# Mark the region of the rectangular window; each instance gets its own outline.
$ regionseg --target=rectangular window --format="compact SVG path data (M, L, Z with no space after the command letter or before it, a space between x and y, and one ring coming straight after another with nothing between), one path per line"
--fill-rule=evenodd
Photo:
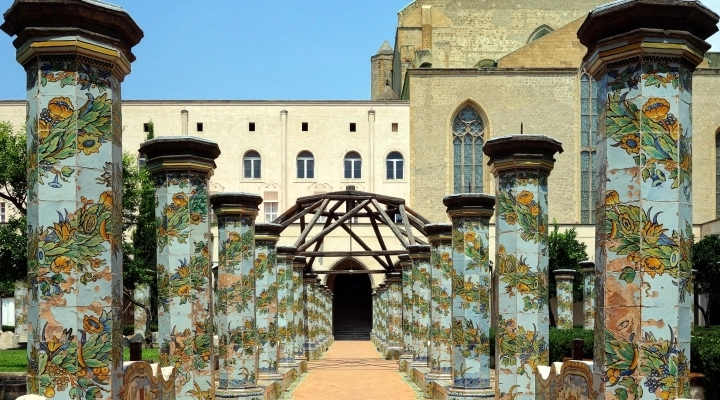
M255 127L255 123L253 122L249 122L249 131L254 132L256 130Z
M397 224L402 223L402 217L400 213L398 212L394 214L394 222Z
M6 203L4 202L0 202L0 223L5 223L6 221Z
M268 191L263 194L264 211L265 217L265 222L271 222L277 218L278 216L279 203L278 202L278 192L274 191Z
M204 128L204 127L202 122L198 122L197 125L197 130L198 132L202 132Z
M361 159L346 159L344 163L344 175L345 179L361 179Z
M350 127L349 128L350 132L356 132L356 123L350 123Z
M257 179L261 178L261 160L257 158L250 159L249 157L244 160L244 178L249 179Z
M309 130L309 126L308 122L302 122L302 131L307 131Z
M387 163L386 167L387 167L386 179L391 180L399 180L403 179L403 159L389 159L385 162Z
M314 159L308 158L297 158L297 179L314 179Z
M147 123L143 123L143 132L145 132L145 133L149 132L149 124Z
M392 132L398 132L399 126L399 124L397 123L392 123Z

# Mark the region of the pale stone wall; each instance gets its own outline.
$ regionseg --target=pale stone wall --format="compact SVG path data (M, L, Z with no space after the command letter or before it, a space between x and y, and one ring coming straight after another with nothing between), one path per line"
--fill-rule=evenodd
M704 70L697 70L693 77L693 103L692 107L693 137L693 213L694 223L703 223L707 221L716 219L716 195L717 191L716 168L716 159L720 155L716 154L715 137L720 128L720 112L718 112L719 102L718 97L720 93L720 69L706 69Z

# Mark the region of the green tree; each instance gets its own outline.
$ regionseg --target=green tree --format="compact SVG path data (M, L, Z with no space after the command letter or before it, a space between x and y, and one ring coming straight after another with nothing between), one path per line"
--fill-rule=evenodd
M587 260L586 245L577 240L577 232L574 228L568 229L561 233L557 224L554 224L554 230L550 233L548 246L549 252L549 272L550 278L549 297L552 298L556 297L556 284L553 272L558 269L572 269L577 271L574 282L573 297L574 301L578 302L583 300L584 281L582 276L582 272L579 266L579 262Z
M0 262L3 272L0 276L0 294L5 295L11 295L14 290L14 281L26 279L27 275L27 237L25 232L26 222L25 216L21 216L23 217L10 219L7 224L0 224Z
M24 131L13 132L11 123L0 121L0 198L7 200L22 214L26 215L27 167L26 135Z
M696 293L701 294L711 294L720 291L720 235L709 235L694 243L692 249L692 262L693 268L697 271L694 282ZM707 309L698 306L696 301L696 305L703 314L707 325L709 326L710 302Z

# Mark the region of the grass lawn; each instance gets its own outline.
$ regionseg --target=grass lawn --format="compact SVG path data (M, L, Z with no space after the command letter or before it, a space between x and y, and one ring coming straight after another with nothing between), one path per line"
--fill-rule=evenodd
M25 372L27 363L26 358L27 357L25 349L20 349L18 350L4 350L0 351L0 372ZM154 362L158 362L158 349L143 349L143 360L150 360ZM129 360L129 349L124 349L124 360Z

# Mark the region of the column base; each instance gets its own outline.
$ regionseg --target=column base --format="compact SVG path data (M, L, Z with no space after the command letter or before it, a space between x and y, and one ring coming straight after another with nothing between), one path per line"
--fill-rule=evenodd
M278 381L281 385L281 391L283 392L288 389L297 378L299 375L298 370L298 366L292 368L280 367L279 370L282 377L282 381Z
M277 371L273 371L275 372L264 372L258 373L258 380L261 381L277 381L282 379L282 375Z
M422 390L425 398L432 398L432 380L427 379L430 372L430 367L429 369L426 364L421 366L411 366L411 378L414 383Z
M233 389L216 389L215 394L215 398L230 399L257 399L258 397L263 398L265 397L266 388L258 386L253 388Z
M303 355L295 355L295 360L298 365L297 371L298 375L302 374L306 372L307 372L307 365L308 359Z
M385 349L384 356L386 360L399 360L402 354L403 354L403 350L402 347L396 346L392 346Z
M495 398L495 393L494 389L489 388L485 389L465 389L449 387L446 390L446 395L445 400L458 400Z

